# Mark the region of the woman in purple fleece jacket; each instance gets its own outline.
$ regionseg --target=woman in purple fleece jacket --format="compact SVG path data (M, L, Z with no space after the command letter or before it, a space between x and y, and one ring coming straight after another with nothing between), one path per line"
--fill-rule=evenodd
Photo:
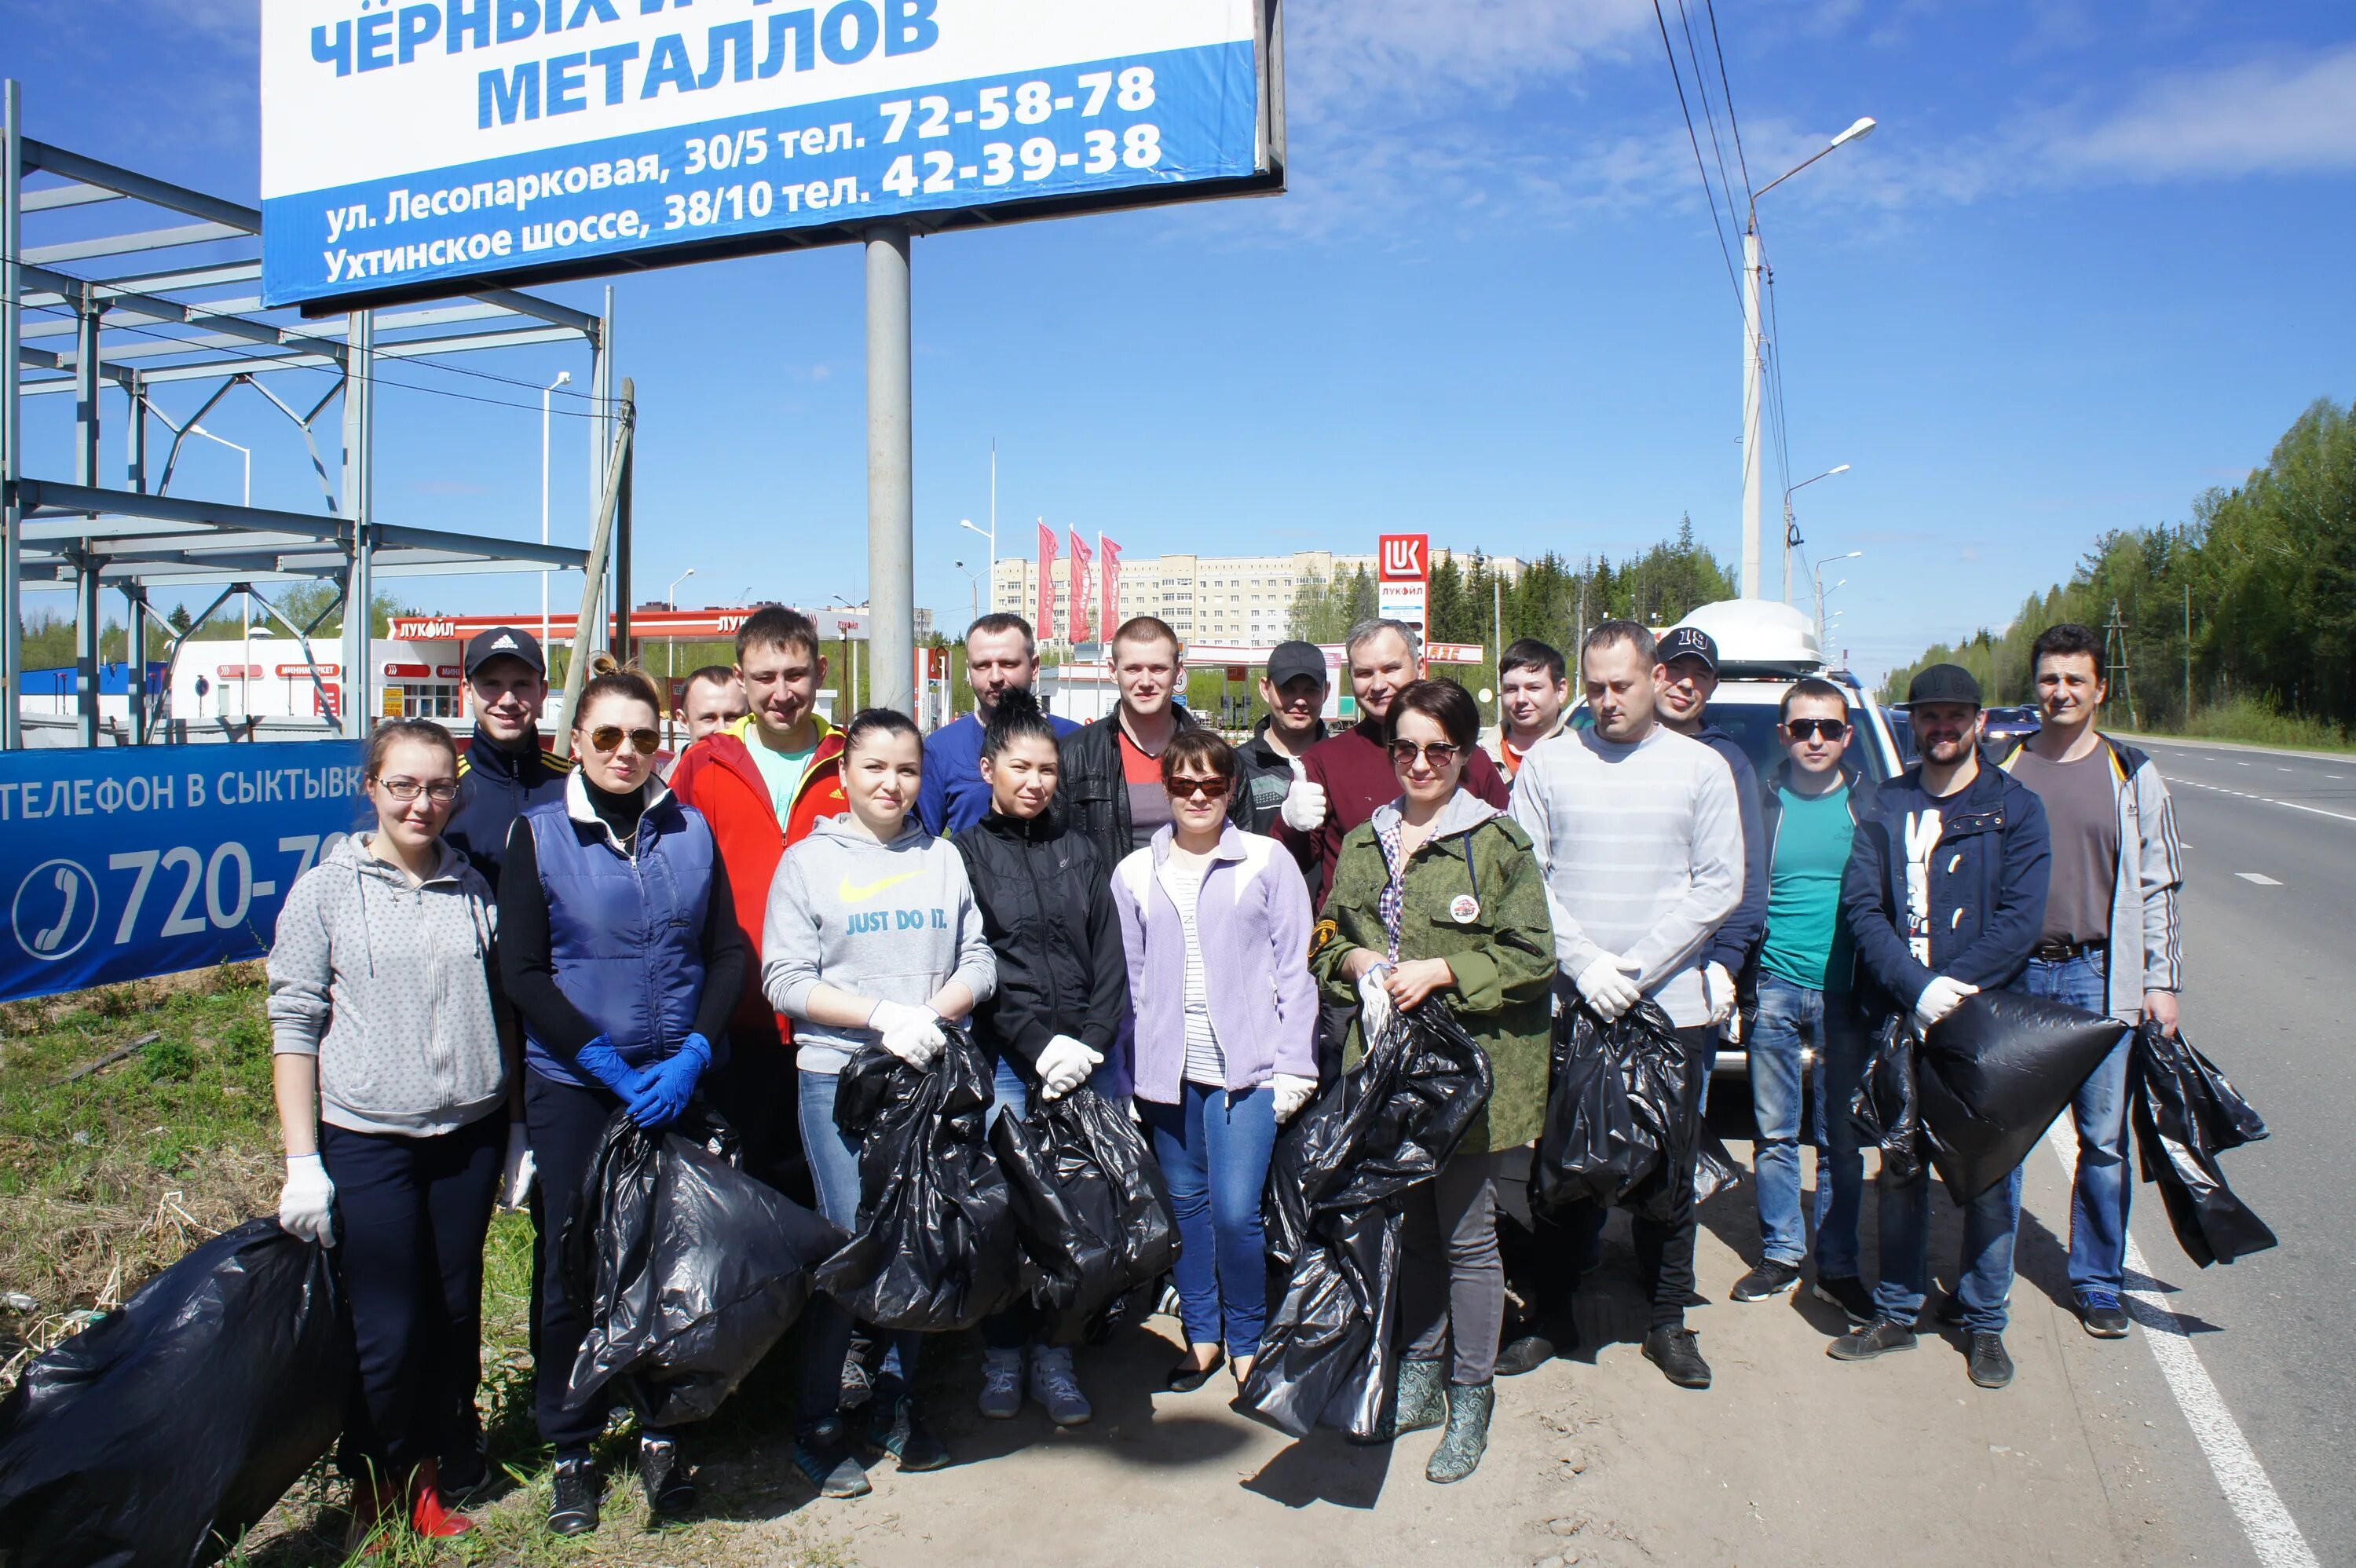
M1167 1380L1173 1392L1199 1389L1226 1356L1240 1387L1258 1351L1266 1313L1266 1266L1259 1204L1278 1125L1298 1112L1316 1087L1314 1045L1319 1003L1306 964L1312 921L1307 889L1296 867L1273 840L1227 825L1225 813L1238 773L1235 752L1211 731L1187 730L1175 736L1160 759L1173 823L1119 864L1112 883L1130 976L1129 1070L1140 1112L1151 1132L1183 1243L1175 1275L1190 1349Z

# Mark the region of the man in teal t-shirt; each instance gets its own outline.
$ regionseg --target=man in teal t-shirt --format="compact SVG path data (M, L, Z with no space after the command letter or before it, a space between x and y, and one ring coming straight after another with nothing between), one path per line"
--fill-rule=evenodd
M1819 1154L1815 1202L1818 1296L1843 1308L1854 1323L1873 1319L1872 1299L1858 1275L1862 1162L1847 1109L1865 1064L1866 1040L1850 1015L1851 945L1839 919L1838 898L1867 786L1847 763L1852 731L1846 692L1836 684L1814 677L1795 682L1783 699L1779 732L1788 758L1762 786L1762 831L1768 846L1769 882L1765 933L1757 961L1757 1018L1751 1033L1748 1068L1759 1135L1754 1151L1763 1258L1731 1292L1738 1302L1772 1298L1797 1286L1807 1248L1802 1205L1800 1137L1804 1046L1815 1051L1818 1085L1813 1129Z

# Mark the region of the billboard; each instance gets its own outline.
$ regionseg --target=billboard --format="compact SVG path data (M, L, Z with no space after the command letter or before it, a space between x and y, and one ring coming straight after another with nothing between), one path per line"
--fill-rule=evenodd
M358 304L852 239L878 221L906 218L921 229L1282 187L1282 119L1272 0L262 0L263 299L319 313Z
M1429 633L1429 603L1430 549L1428 534L1378 536L1377 615L1416 626L1419 633Z

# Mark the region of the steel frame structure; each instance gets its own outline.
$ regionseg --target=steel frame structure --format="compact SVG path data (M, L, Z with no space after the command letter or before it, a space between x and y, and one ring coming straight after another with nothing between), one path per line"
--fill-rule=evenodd
M0 751L23 747L22 594L29 585L75 589L78 741L98 744L101 590L117 588L128 604L130 668L144 675L152 632L174 659L181 636L149 606L153 589L219 585L220 592L195 626L233 594L251 592L294 635L325 697L310 635L338 605L359 607L344 616L339 732L364 737L375 719L369 614L378 579L455 572L584 571L584 620L602 590L609 549L595 551L380 521L373 498L375 403L380 362L531 345L581 342L591 351L589 468L594 525L626 517L630 411L613 392L613 290L596 316L530 293L498 288L417 310L355 312L338 321L312 322L260 305L260 212L27 136L19 82L8 80L0 121ZM255 390L302 432L322 494L323 513L294 512L172 496L168 487L189 430L238 386ZM75 399L72 480L35 477L25 472L22 400L52 395ZM197 221L101 233L78 219L73 239L29 245L27 219L102 204L176 215ZM101 400L110 384L123 395L128 411L124 483L108 487L100 475ZM260 585L328 582L337 596L307 627L290 621ZM201 262L93 277L83 264L205 246ZM153 388L179 380L213 384L196 413L177 422L150 401ZM323 396L290 400L262 379L301 369L340 372ZM332 469L318 447L316 422L340 399L340 448ZM132 702L131 743L145 743L158 730L144 694ZM171 436L151 486L149 416Z

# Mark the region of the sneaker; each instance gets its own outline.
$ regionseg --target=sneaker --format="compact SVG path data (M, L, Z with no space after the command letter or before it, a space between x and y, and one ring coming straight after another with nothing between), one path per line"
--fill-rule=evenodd
M449 1509L457 1509L484 1501L495 1480L478 1438L472 1445L462 1447L458 1453L444 1456L437 1467L437 1485L441 1499Z
M1655 1328L1647 1336L1643 1348L1643 1355L1660 1368L1672 1384L1687 1389L1707 1389L1711 1385L1711 1370L1698 1351L1697 1333L1686 1328Z
M2004 1346L2001 1333L1981 1329L1972 1334L1968 1365L1970 1380L1981 1388L2000 1389L2008 1386L2014 1375L2014 1364Z
M2079 1316L2086 1332L2094 1338L2111 1339L2126 1338L2129 1333L2130 1320L2118 1296L2109 1292L2091 1290L2079 1295L2076 1305Z
M1891 1351L1913 1349L1917 1344L1917 1335L1913 1329L1885 1317L1872 1323L1869 1328L1860 1328L1835 1339L1827 1349L1827 1355L1836 1360L1855 1361L1869 1360Z
M698 1496L678 1441L669 1437L641 1436L637 1462L650 1512L657 1517L681 1514L693 1508Z
M1092 1408L1080 1389L1073 1367L1072 1351L1067 1348L1040 1348L1032 1354L1029 1379L1029 1393L1044 1408L1051 1421L1059 1427L1074 1427L1085 1424L1092 1418Z
M862 1348L855 1344L846 1357L839 1382L838 1409L846 1411L854 1410L867 1403L873 1394L873 1378L864 1360Z
M867 1496L873 1488L851 1452L846 1428L840 1416L828 1416L819 1421L798 1425L793 1456L796 1465L825 1498L846 1499Z
M1731 1292L1732 1299L1738 1302L1751 1302L1769 1299L1794 1289L1802 1276L1802 1270L1794 1264L1771 1259L1763 1261L1738 1282Z
M547 1528L552 1534L567 1538L594 1531L598 1528L600 1479L593 1460L585 1453L559 1456L555 1462Z
M1812 1289L1815 1298L1841 1308L1851 1325L1858 1328L1869 1327L1875 1319L1877 1313L1872 1295L1858 1275L1837 1276L1820 1276Z
M944 1444L927 1427L915 1411L913 1398L887 1380L880 1383L871 1403L871 1412L863 1440L867 1447L893 1456L902 1472L925 1472L946 1467L950 1459Z
M989 1420L1012 1419L1020 1411L1023 1402L1024 1358L1022 1349L985 1349L982 1385L978 1403L980 1414Z

